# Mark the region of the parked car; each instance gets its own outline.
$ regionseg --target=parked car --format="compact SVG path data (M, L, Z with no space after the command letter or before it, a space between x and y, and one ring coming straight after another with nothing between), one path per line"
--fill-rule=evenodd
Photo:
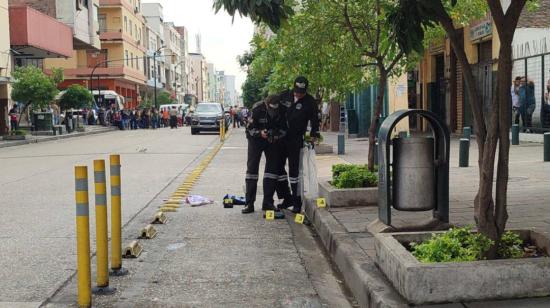
M224 111L222 105L218 103L203 102L198 104L195 109L191 119L191 134L194 135L203 131L215 131L219 132L220 126L220 120L225 119L225 124L226 130L229 125L228 120L226 116L224 116Z

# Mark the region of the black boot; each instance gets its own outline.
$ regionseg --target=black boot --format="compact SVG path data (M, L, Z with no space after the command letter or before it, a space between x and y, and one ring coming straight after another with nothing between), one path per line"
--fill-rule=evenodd
M254 211L254 205L252 204L246 204L248 205L244 205L246 206L241 210L242 214L246 214L253 213Z
M278 211L278 210L273 204L265 203L263 204L262 205L262 211L267 211L269 210Z
M292 207L292 203L290 201L286 201L289 199L284 199L282 203L278 204L277 207L280 210L287 209L291 207Z

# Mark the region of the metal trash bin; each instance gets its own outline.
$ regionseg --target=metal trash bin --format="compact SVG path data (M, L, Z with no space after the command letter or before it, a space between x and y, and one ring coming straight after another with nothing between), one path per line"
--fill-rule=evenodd
M53 114L50 112L34 112L33 115L33 122L34 130L37 131L52 131L53 129L53 119L52 121Z
M435 184L434 147L434 138L415 137L413 138L396 138L392 140L393 144L393 205L395 209L403 211L423 211L435 209Z

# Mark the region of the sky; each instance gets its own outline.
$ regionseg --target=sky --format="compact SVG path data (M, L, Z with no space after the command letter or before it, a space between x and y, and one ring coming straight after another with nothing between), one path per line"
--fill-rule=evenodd
M225 74L236 75L236 90L241 93L241 86L246 78L246 74L240 68L236 59L238 55L240 55L249 49L249 44L253 34L253 23L247 18L241 18L237 15L232 23L232 17L221 9L216 15L212 8L213 0L147 0L142 3L161 3L164 10L164 22L174 22L176 26L183 26L187 28L190 37L189 46L189 52L196 52L196 41L195 37L198 32L201 36L201 44L202 52L208 62L214 64L216 70L224 70Z

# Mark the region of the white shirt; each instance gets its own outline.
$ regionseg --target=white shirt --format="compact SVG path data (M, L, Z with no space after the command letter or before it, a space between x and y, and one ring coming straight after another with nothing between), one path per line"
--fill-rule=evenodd
M519 108L520 106L519 100L519 96L515 91L515 87L513 84L511 87L511 91L512 103L513 107L515 107Z

